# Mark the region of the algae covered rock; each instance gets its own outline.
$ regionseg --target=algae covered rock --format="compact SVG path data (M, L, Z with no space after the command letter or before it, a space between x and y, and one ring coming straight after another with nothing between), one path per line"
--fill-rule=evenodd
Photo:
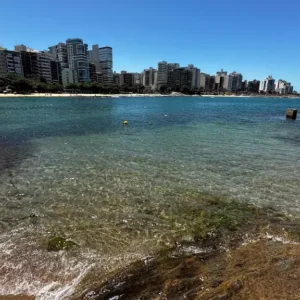
M61 237L52 237L48 242L47 246L47 250L57 252L63 250L68 251L77 246L79 246L74 242Z

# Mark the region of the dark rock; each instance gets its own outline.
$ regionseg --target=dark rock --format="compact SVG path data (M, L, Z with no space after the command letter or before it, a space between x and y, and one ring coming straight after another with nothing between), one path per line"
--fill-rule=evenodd
M61 237L52 237L48 242L47 249L49 252L52 251L57 252L63 250L67 251L72 249L73 247L78 246L75 242L68 240L65 239Z
M244 264L240 263L239 263L234 266L241 268L245 265Z
M240 280L236 280L238 281L233 282L231 286L231 288L233 292L237 292L241 290L242 289L244 285L242 281Z
M223 282L223 280L214 280L211 285L212 288L216 288L222 284Z

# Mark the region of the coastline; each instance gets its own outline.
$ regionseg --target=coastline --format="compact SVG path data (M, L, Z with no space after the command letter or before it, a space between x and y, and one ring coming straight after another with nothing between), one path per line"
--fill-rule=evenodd
M299 99L300 96L289 96L267 95L211 95L207 94L197 95L187 95L179 93L175 93L167 95L163 94L78 94L64 93L60 94L50 93L34 93L30 94L0 94L0 98L10 98L44 97L49 98L53 97L57 98L59 97L63 98L67 97L74 98L82 97L107 98L119 98L124 97L128 98L137 97L195 97L216 98L267 98L290 99Z
M169 95L153 94L77 94L65 93L61 94L49 93L33 93L31 94L0 94L0 98L9 98L30 97L57 97L74 97L72 98L81 97L95 97L99 98L120 97L165 97Z

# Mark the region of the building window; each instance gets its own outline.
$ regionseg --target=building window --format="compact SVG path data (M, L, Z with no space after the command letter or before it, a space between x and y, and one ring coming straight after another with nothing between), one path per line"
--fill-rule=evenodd
M85 52L84 45L77 45L77 54L85 54Z

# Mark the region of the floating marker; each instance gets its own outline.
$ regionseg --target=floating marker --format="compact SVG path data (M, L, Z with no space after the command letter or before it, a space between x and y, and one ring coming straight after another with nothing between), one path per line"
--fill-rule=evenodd
M124 120L126 121L123 121L124 126L125 125L128 125L128 121Z
M296 120L297 116L297 109L293 109L289 108L288 110L287 108L286 114L286 118L289 119Z

